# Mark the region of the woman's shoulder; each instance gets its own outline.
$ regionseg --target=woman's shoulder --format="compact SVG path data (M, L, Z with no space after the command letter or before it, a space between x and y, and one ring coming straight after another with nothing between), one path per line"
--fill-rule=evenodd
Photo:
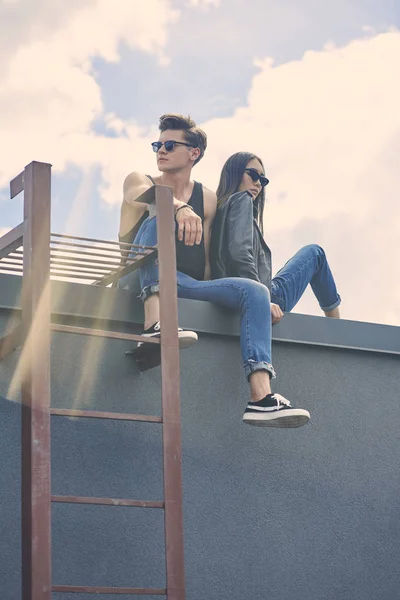
M228 198L220 208L224 208L228 209L233 206L242 205L243 207L247 205L252 206L253 203L251 194L246 191L241 191L233 194Z

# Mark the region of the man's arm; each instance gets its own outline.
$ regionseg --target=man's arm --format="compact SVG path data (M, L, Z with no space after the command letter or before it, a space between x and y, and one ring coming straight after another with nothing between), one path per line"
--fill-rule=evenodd
M217 198L215 193L208 189L203 187L204 216L204 227L203 225L204 233L205 261L205 270L204 279L207 280L211 279L210 256L211 228L216 214L217 206Z
M135 230L140 220L148 208L147 204L141 204L134 201L143 193L152 186L150 179L144 175L136 172L128 174L123 185L123 199L121 207L120 226L119 233L122 238L125 235L133 229L133 238L138 233Z
M148 205L135 202L137 198L153 185L148 177L142 173L133 172L126 177L123 188L123 200L121 208L120 235L122 236L127 233L138 224L141 218L148 208ZM173 197L173 203L178 225L178 238L183 241L187 245L200 244L203 229L200 217L184 202ZM181 210L177 211L178 207Z
M123 185L123 199L127 204L131 206L135 209L139 208L142 213L147 209L147 205L142 205L138 203L135 203L135 200L148 189L152 187L152 183L150 179L145 175L137 172L131 172L126 178Z

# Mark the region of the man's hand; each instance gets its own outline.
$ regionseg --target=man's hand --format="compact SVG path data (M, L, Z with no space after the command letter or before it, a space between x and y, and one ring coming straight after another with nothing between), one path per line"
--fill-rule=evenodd
M193 246L195 244L200 244L202 237L203 230L201 218L188 206L180 209L176 214L176 220L178 224L178 238L180 241L184 241L185 245Z
M271 308L271 313L272 323L273 325L279 323L279 321L283 318L284 314L281 309L277 304L272 303L270 304Z

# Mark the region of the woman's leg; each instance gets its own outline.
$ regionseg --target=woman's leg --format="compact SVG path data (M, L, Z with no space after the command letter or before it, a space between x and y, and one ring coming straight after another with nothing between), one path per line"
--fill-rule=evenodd
M208 301L240 312L240 337L242 358L246 376L248 380L255 371L266 371L271 377L275 377L275 372L271 362L271 320L264 317L270 314L270 308L269 291L264 285L247 279L239 278L227 278L208 281L198 281L182 273L178 273L178 296L183 298ZM269 389L266 393L270 392L268 376L266 380Z
M283 311L290 312L301 298L308 284L310 284L322 310L324 311L326 316L339 317L339 306L341 301L328 263L323 249L317 245L308 245L299 250L283 267L272 280L272 288L271 301L279 305Z
M275 377L275 372L271 363L271 318L264 318L270 314L270 302L268 288L262 284L245 278L226 278L200 282L178 272L178 296L190 299L205 300L240 311L241 323L241 333L240 337L242 356L246 375L250 384L252 399L247 405L243 418L244 422L252 425L276 427L299 427L306 424L310 418L309 412L303 409L293 408L288 400L279 394L271 394L270 377Z

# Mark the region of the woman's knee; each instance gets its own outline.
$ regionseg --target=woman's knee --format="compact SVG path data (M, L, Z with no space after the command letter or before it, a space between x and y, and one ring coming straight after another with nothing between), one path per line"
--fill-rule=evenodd
M321 259L325 259L326 257L325 252L323 248L317 244L310 244L308 245L303 247L301 251L307 252L310 256L315 257Z
M270 303L270 292L268 288L263 284L259 282L253 280L247 279L241 279L245 292L253 299Z
M303 249L307 250L316 254L324 254L324 250L323 249L320 245L316 244L308 244L310 245L306 245Z

